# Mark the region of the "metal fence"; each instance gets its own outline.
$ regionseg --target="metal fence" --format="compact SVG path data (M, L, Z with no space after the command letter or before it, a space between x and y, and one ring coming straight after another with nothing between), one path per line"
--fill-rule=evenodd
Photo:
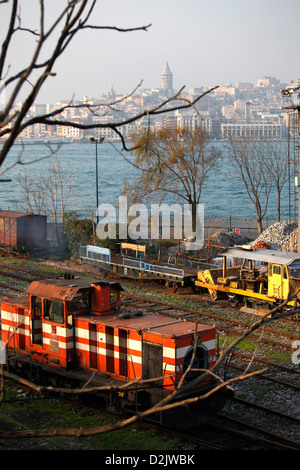
M204 233L205 239L213 235L216 231L220 230L224 230L229 232L233 232L232 231L249 238L251 240L255 240L258 236L258 231L257 222L254 220L236 220L229 218L230 219L216 220L205 220L204 227ZM262 226L263 230L264 230L276 222L266 219L262 221Z

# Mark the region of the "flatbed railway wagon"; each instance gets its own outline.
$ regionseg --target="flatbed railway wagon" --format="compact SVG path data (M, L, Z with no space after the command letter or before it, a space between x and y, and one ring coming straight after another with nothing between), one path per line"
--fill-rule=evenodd
M294 296L293 300L287 302L286 308L289 308L300 305L300 293L296 291L300 288L300 253L295 253L266 249L255 248L248 246L230 248L222 253L222 268L210 269L199 271L195 283L196 287L204 289L208 291L214 300L221 298L227 297L232 305L237 305L245 300L246 305L257 307L260 306L271 309L283 302L287 300L289 295Z
M82 279L53 279L31 282L24 296L1 301L1 330L2 340L6 345L6 360L4 367L6 372L23 377L39 384L72 388L103 387L92 393L108 409L127 414L137 413L150 408L174 392L186 371L183 387L177 399L200 398L196 401L165 411L158 412L151 418L162 425L175 429L183 428L207 421L224 405L228 391L224 388L204 399L203 395L213 389L219 382L214 376L203 372L212 368L218 356L216 331L215 326L189 322L151 314L143 315L139 312L121 311L120 295L122 287L116 282ZM193 359L192 370L188 368Z
M82 263L91 265L103 272L111 272L122 277L127 277L133 279L160 281L165 284L168 288L175 289L179 286L193 286L197 276L197 268L185 266L179 267L175 265L158 263L150 260L146 261L144 257L145 251L140 251L144 246L132 244L133 250L136 250L136 257L125 256L124 253L118 254L113 254L110 249L89 245L80 247L80 259ZM137 257L140 253L144 256Z

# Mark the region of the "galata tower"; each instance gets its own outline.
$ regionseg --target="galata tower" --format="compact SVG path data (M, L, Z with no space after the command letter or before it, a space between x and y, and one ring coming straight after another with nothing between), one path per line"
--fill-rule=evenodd
M164 69L161 75L161 88L165 90L173 90L173 75L170 70L170 69L167 61L164 68Z

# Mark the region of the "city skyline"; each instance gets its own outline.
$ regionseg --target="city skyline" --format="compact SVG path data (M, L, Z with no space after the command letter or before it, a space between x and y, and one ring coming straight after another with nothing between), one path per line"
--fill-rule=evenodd
M279 0L254 0L250 2L242 0L216 0L208 4L203 0L188 0L183 4L176 0L155 0L146 3L136 0L104 0L96 4L90 23L108 26L133 27L151 25L148 30L126 33L86 30L79 35L59 60L55 68L57 76L49 78L35 102L43 103L87 96L99 97L112 85L118 94L130 94L143 79L142 88L159 88L162 69L167 61L174 76L174 90L185 86L186 93L192 87L224 85L229 83L248 82L254 83L263 76L273 76L285 83L300 77L299 66L294 58L298 37L298 19L300 11L300 2L296 0L286 0L283 6ZM33 40L28 34L19 32L23 40L21 49L16 47L11 51L10 61L12 65L29 57L32 52ZM32 26L32 8L39 3L31 1L31 8L26 8L28 2L22 2L23 26ZM61 1L46 2L46 16L52 20L61 8ZM3 32L7 26L10 5L2 4L1 9L0 27ZM20 94L19 100L25 99Z

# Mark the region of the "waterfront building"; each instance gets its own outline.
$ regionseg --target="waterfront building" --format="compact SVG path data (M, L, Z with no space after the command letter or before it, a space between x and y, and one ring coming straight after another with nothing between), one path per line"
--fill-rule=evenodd
M221 124L221 135L223 140L230 138L234 138L239 139L243 138L257 140L281 140L283 133L283 127L280 122L275 123L270 121L265 122L253 120L252 122L239 121Z
M201 112L201 114L195 111L187 110L176 110L175 112L176 124L177 128L186 128L190 130L190 131L194 131L197 127L201 127L205 129L208 134L212 135L212 120L210 117L208 112Z
M107 141L115 141L120 139L118 135L116 134L112 128L108 127L97 127L86 132L86 134L93 134L94 137L98 139L104 138L106 142ZM116 122L115 121L115 116L113 115L105 115L101 116L100 115L96 116L93 116L92 121L95 124L103 124L103 125Z
M58 124L56 127L56 135L60 137L64 137L69 139L80 140L83 136L83 130L75 127ZM79 124L81 122L78 120L74 120L74 122Z

